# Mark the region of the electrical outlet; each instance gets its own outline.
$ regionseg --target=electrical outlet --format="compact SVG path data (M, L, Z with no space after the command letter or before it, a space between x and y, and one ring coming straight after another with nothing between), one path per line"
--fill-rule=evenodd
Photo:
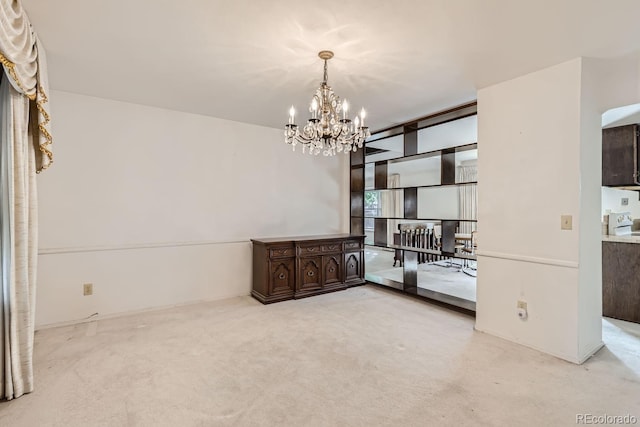
M83 295L85 296L89 296L93 295L93 284L91 283L87 283L83 284Z
M572 215L561 215L561 230L572 230Z
M527 305L526 301L518 300L517 303L517 312L516 312L518 316L521 320L526 320L528 316Z

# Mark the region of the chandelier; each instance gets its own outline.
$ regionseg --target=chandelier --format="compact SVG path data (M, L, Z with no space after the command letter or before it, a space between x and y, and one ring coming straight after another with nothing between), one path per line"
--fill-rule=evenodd
M328 84L328 74L327 61L335 55L330 51L322 51L317 54L324 62L324 72L323 81L313 97L309 109L311 117L301 131L295 123L295 110L293 105L290 110L289 121L285 128L285 143L292 145L294 152L296 144L300 143L304 153L308 147L309 154L317 155L322 152L326 156L331 156L339 152L349 153L362 147L366 138L370 136L369 128L364 125L366 114L364 107L352 122L347 116L349 106L346 100L341 101Z

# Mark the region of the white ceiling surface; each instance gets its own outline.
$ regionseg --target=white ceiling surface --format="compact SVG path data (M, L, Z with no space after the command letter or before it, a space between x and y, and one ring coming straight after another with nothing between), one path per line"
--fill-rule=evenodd
M319 50L332 49L336 57L329 62L329 81L338 95L348 98L353 108L367 107L370 127L375 130L475 99L477 89L578 57L613 58L638 54L640 47L639 2L635 0L540 0L536 1L476 0L317 1L201 0L164 1L152 0L121 0L99 1L73 0L21 0L47 51L51 86L55 89L275 127L284 126L291 103L304 110L322 77L322 64L316 55Z

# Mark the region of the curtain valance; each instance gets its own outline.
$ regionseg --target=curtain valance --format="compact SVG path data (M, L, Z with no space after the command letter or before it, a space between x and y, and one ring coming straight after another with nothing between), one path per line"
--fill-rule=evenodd
M50 116L48 104L48 81L45 52L43 47L32 27L26 14L18 0L0 0L0 61L12 85L17 91L36 103L38 113L36 117L29 117L30 124L37 124L38 134L37 140L40 152L36 159L36 168L38 172L47 168L53 161L52 148L52 138L50 130Z

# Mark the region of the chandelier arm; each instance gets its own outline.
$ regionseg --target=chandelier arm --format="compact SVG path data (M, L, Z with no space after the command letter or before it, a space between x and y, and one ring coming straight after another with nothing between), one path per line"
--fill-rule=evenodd
M315 139L311 139L301 134L297 134L299 135L295 135L295 137L296 141L304 145L308 145L313 143Z

